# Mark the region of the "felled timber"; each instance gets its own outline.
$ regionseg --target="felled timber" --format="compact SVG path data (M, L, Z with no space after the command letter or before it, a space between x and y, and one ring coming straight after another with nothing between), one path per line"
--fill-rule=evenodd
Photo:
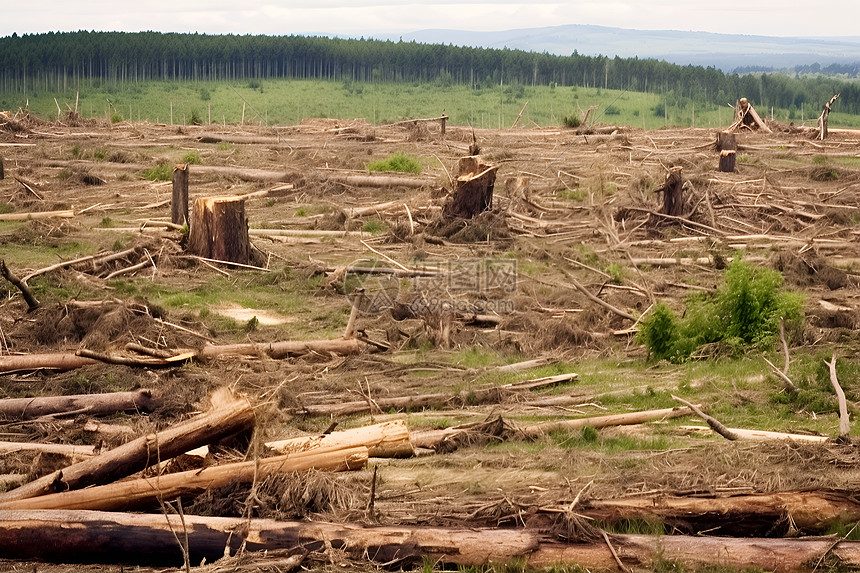
M95 446L89 445L57 444L49 443L27 442L12 442L0 441L0 454L12 453L22 451L36 452L65 455L71 458L90 457L96 455Z
M419 178L385 175L346 175L330 174L328 178L341 184L358 187L403 187L417 189L433 185L435 180L427 178Z
M213 407L207 412L156 433L143 436L99 455L47 475L0 495L0 503L82 488L93 485L109 483L117 479L131 475L161 461L166 460L193 449L251 429L255 420L254 410L246 399L233 396L227 391L218 391L213 397Z
M62 371L71 370L98 363L96 360L79 356L74 353L43 353L19 355L0 355L0 373L45 369Z
M791 491L774 493L725 496L680 496L663 494L587 500L575 508L577 512L606 524L639 519L651 522L663 522L686 533L708 531L713 535L762 536L774 533L779 523L786 523L789 515L794 527L807 534L823 531L838 524L860 521L860 504L851 493L838 491Z
M222 465L212 466L206 468L111 483L82 489L7 501L0 499L0 509L82 509L116 511L157 506L159 500L172 500L178 497L189 498L199 495L208 490L232 484L245 484L277 474L315 469L334 471L343 471L359 469L365 465L368 459L368 451L365 446L349 448L327 448Z
M347 355L360 353L363 345L357 338L341 338L328 340L288 341L269 343L245 343L225 345L206 345L195 355L199 359L211 359L224 356L267 356L274 359L279 359L294 356L299 356L313 353Z
M264 445L277 452L284 453L302 452L330 448L349 448L359 446L366 446L370 457L392 458L409 457L413 455L413 448L410 440L408 428L405 420L394 420L369 426L329 433L268 442Z
M587 426L597 429L614 426L639 424L657 420L677 418L692 415L692 410L687 407L670 408L620 414L572 419L548 421L519 428L523 435L529 438L536 438L551 432L569 430L579 430Z
M147 389L140 389L135 391L97 394L88 394L64 396L0 399L0 419L13 420L27 420L64 413L73 414L104 415L130 411L151 412L162 405L161 396L155 391ZM0 357L0 365L3 359L8 357Z
M181 566L184 560L174 534L187 535L190 563L213 562L228 552L233 555L243 546L245 551L271 551L301 547L308 551L325 551L328 546L345 552L349 559L405 567L431 562L440 566L476 566L520 560L531 569L573 564L585 569L616 571L620 566L650 571L668 562L687 569L722 567L734 570L759 569L781 573L812 572L825 555L829 566L835 563L848 569L860 566L860 542L829 537L780 539L685 536L610 535L593 542L561 543L535 530L484 528L448 528L405 526L365 526L319 522L292 522L261 519L118 513L95 511L0 511L0 551L6 558L36 558L58 562L95 562Z
M734 435L736 440L763 441L771 441L775 440L818 443L823 443L830 439L830 437L805 434L798 434L736 428L727 428L730 433ZM714 429L704 426L679 426L681 430L693 432L700 432L711 433Z
M23 213L6 213L0 214L0 221L18 221L35 220L57 218L75 218L74 210L59 210L57 211L43 211Z

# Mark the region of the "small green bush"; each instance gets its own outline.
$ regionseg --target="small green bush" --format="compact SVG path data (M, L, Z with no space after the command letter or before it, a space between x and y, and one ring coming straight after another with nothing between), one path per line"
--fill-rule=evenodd
M715 294L696 294L688 298L686 312L680 319L663 303L658 304L652 313L642 321L638 338L648 349L650 357L677 362L688 360L701 346L719 343L736 355L751 347L761 349L772 346L778 336L780 319L784 319L788 329L797 329L803 322L803 298L801 294L782 291L783 277L778 271L765 268L755 268L736 258L724 274L724 281Z
M582 123L581 119L577 116L565 116L562 120L563 126L569 128L574 129L580 127Z
M168 181L172 180L173 167L169 163L163 162L156 166L143 171L143 177L148 180L153 181Z
M406 155L401 152L398 152L388 158L372 162L366 165L369 171L389 171L420 174L421 170L420 162L416 159Z
M606 115L620 115L621 113L620 109L617 107L613 105L608 105L604 111L605 116Z
M190 151L182 156L181 163L192 165L200 165L202 162L200 155L197 151Z

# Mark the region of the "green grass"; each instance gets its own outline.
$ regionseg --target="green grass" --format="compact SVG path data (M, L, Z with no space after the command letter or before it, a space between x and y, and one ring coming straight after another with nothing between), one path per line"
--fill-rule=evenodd
M477 128L508 128L525 103L529 101L519 125L561 126L565 117L577 117L592 104L601 107L588 118L599 122L651 129L667 126L693 126L708 128L726 127L732 122L731 111L723 102L693 104L684 98L668 98L660 95L594 88L537 86L514 90L509 87L477 89L456 85L372 83L347 86L343 83L314 80L261 80L255 89L249 82L145 82L119 87L81 88L78 108L84 117L107 119L116 113L131 121L143 120L186 126L198 118L203 124L240 123L245 103L245 122L260 125L294 125L306 118L364 118L374 124L385 124L404 119L436 117L445 109L451 125L471 125ZM76 91L39 91L38 95L3 94L9 110L28 105L33 113L47 119L57 117L54 99L74 105ZM831 127L860 127L860 117L835 112L830 115ZM776 109L775 119L788 123L788 110ZM661 103L667 112L658 116L654 113ZM114 104L113 110L107 104L108 97ZM607 108L614 114L605 115ZM813 118L806 121L814 126Z
M415 158L408 156L401 152L397 152L389 157L368 163L367 166L368 171L397 172L420 174L421 170L421 163Z
M168 181L172 180L173 174L173 168L168 162L163 162L154 167L146 169L142 172L142 176L146 179L154 182L161 181Z

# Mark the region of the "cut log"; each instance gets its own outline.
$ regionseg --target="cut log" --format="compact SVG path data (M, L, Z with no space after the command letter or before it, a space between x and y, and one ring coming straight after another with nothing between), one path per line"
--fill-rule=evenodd
M737 428L726 428L736 440L761 441L770 441L777 440L802 442L823 443L830 439L828 436L821 436L805 434L798 434L768 431ZM691 432L702 432L707 433L716 432L709 426L680 426L679 429Z
M91 394L48 397L0 399L0 419L11 420L26 420L66 413L70 414L105 415L121 412L152 412L163 404L159 392L147 389L140 389L135 391L98 394Z
M252 428L255 420L254 410L246 399L236 397L225 391L217 391L212 397L213 405L210 411L156 433L147 435L77 464L70 466L0 495L0 502L36 497L59 491L74 490L97 484L104 484L140 471L150 466L198 447L221 440Z
M606 524L617 523L628 520L642 520L646 522L661 522L674 527L685 533L695 533L707 531L712 534L742 536L765 536L772 532L775 526L789 515L794 526L802 532L808 534L820 532L839 524L860 521L860 504L851 493L836 491L795 491L766 494L754 494L719 497L684 497L664 494L633 496L610 499L591 499L576 507L577 512Z
M189 170L187 164L176 164L173 170L173 181L171 207L171 222L175 224L182 225L188 222L188 200L189 202L188 187Z
M78 490L7 501L0 497L0 509L82 509L116 511L157 506L160 499L171 500L181 497L190 498L201 494L208 490L232 484L248 484L276 474L314 469L334 471L345 471L359 469L365 465L368 459L368 451L365 446L349 448L321 449L222 465L181 472L100 485Z
M21 292L28 306L28 312L37 309L40 304L33 294L27 284L20 279L8 268L4 259L0 258L0 275L8 281Z
M405 420L395 420L370 426L323 434L268 442L264 444L271 449L283 454L332 448L346 448L358 446L367 446L370 457L393 458L409 457L413 455L413 450Z
M45 353L41 354L11 355L4 355L0 356L0 373L4 373L45 369L62 371L71 370L98 363L98 361L84 357L78 356L74 353Z
M528 438L537 438L551 432L569 430L580 430L586 426L598 429L606 427L639 424L656 420L677 418L692 415L692 410L687 407L671 408L602 416L544 422L519 428L523 435Z
M454 182L455 187L452 196L443 209L443 219L448 220L456 218L470 219L482 212L492 209L494 185L498 167L483 164L476 155L460 158L458 165L458 174Z
M346 185L358 187L403 187L415 189L426 187L434 184L435 180L427 178L414 178L401 176L381 175L330 175L329 179Z
M251 264L251 247L248 231L248 223L245 213L245 203L242 197L212 197L195 199L191 215L188 243L188 251L202 257L244 264Z
M359 525L318 522L294 522L259 519L118 513L95 511L1 511L0 516L0 553L6 558L155 565L180 565L185 561L175 538L176 531L187 535L190 563L213 562L226 555L244 551L273 551L301 547L309 551L323 551L333 546L354 560L409 568L428 562L441 566L483 566L489 563L508 563L518 560L531 570L570 565L592 570L617 571L619 562L635 566L639 570L654 570L669 562L682 569L724 568L732 570L758 569L783 573L814 571L823 556L848 569L860 567L860 542L831 538L762 539L689 536L609 535L596 541L561 543L535 530L393 526L364 527Z

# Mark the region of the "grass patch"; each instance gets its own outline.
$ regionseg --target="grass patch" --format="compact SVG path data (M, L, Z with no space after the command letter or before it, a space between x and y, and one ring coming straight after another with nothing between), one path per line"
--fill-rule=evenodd
M144 178L151 181L171 181L173 176L173 168L168 162L163 162L154 167L146 169L142 172Z
M371 162L367 164L368 171L375 172L398 172L420 174L421 170L421 165L418 160L401 152L397 152L387 158Z
M180 163L191 165L198 165L202 164L202 161L199 152L195 151L191 151L184 154L181 159ZM171 171L171 179L172 177L172 169Z

